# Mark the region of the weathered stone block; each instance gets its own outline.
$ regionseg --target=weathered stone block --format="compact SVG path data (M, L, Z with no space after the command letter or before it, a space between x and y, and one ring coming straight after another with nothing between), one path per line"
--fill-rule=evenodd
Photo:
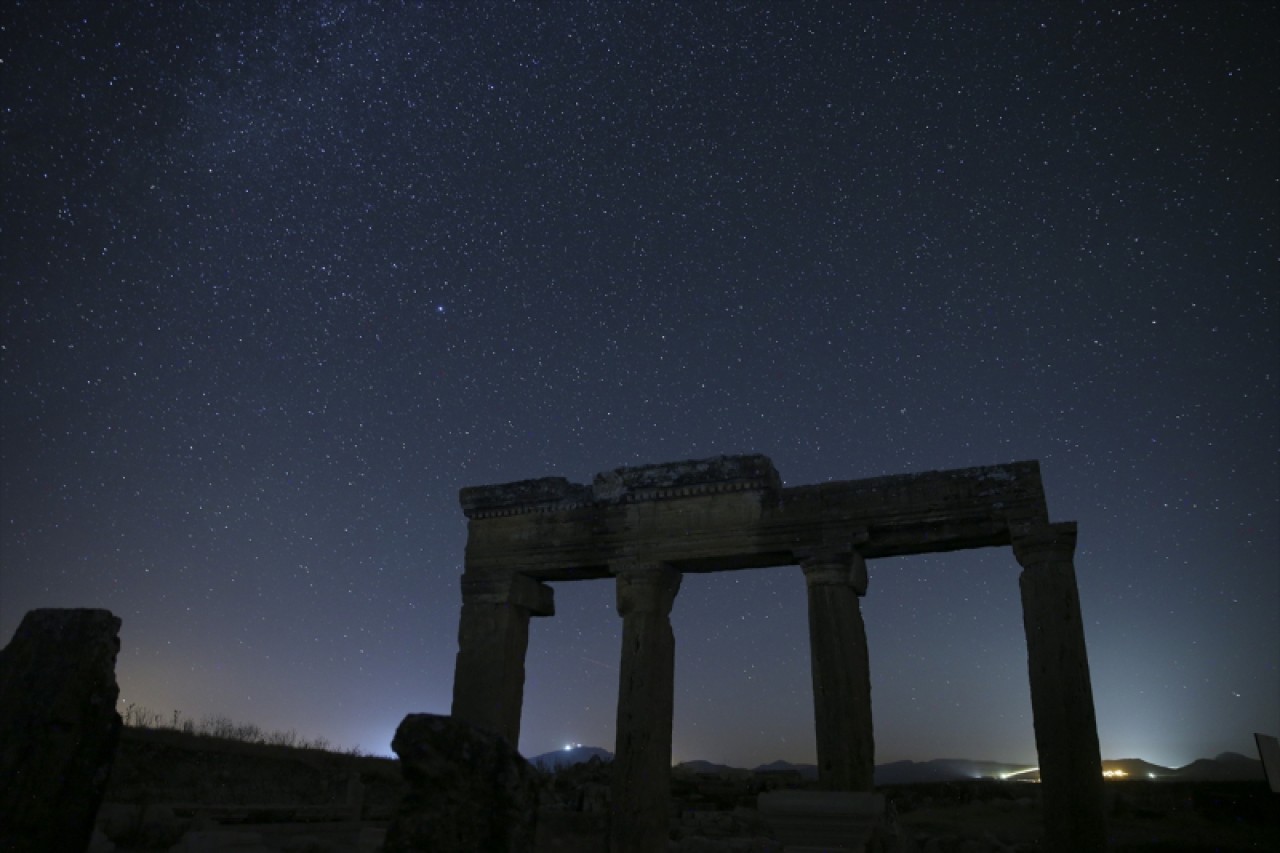
M450 717L428 714L410 714L399 725L391 746L400 758L409 789L386 836L384 853L409 853L414 850L438 853L517 853L534 850L539 790L535 771L504 738Z
M109 776L122 721L115 708L119 692L114 673L121 620L105 609L43 609L27 612L10 643L0 653L0 799L0 849L10 853L85 850L90 843L94 822Z
M772 828L787 852L826 851L830 853L862 853L877 830L885 824L885 797L880 793L785 790L762 793L758 798L759 811Z
M531 507L552 506L570 506L592 500L589 487L572 483L561 477L550 477L493 485L465 487L460 491L460 502L466 516L483 518L508 514L513 512L526 511Z
M757 489L777 491L780 487L780 479L770 459L762 455L739 455L621 468L597 474L592 485L593 498L599 502L621 502L629 500L646 500Z

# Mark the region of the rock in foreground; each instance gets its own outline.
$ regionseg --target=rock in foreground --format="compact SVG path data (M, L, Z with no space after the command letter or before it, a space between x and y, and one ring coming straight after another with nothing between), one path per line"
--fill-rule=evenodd
M438 853L527 853L534 848L538 802L537 776L531 766L501 737L449 717L429 714L410 714L399 725L391 746L399 757L409 789L386 836L384 851L393 853L428 850Z
M41 609L27 612L10 643L0 653L0 780L0 850L14 853L85 850L90 840L94 822L108 779L122 720L115 709L119 690L114 676L121 620L105 609Z

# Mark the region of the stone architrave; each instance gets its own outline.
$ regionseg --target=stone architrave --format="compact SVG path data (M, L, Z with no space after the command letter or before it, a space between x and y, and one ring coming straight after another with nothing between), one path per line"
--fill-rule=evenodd
M617 608L623 619L622 653L612 786L611 853L645 853L665 849L669 833L674 661L674 637L669 616L682 579L680 573L662 564L629 564L617 569Z
M819 780L822 788L833 791L864 792L873 790L874 748L869 661L865 629L859 599L867 590L867 573L864 559L855 551L846 553L818 552L801 563L807 586L810 643Z
M538 803L537 774L504 737L453 718L430 714L410 714L400 723L391 745L399 758L408 789L387 832L383 849L387 853L476 853L529 853L534 849Z
M0 653L0 850L14 853L46 853L50 851L81 851L87 849L112 765L122 720L115 708L119 693L115 675L121 620L106 609L40 609L27 612L9 644Z
M1074 522L1039 526L1012 540L1015 557L1023 568L1020 580L1034 726L1042 786L1046 850L1058 853L1089 853L1106 850L1102 768L1083 625L1073 561L1077 530Z
M504 736L514 749L518 747L530 616L553 616L554 610L551 587L514 572L464 574L462 581L463 606L459 629L459 650L457 654L451 716Z

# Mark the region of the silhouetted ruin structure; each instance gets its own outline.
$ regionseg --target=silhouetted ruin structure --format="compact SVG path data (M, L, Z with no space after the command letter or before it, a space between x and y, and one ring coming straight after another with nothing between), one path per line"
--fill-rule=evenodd
M119 692L115 674L121 619L105 609L37 609L26 612L10 643L0 650L0 851L7 853L45 853L49 851L83 851L88 847L110 773L122 722L115 708Z
M871 791L874 755L868 655L860 602L867 590L867 559L994 546L1010 546L1019 565L1035 733L1043 786L1046 850L1099 851L1105 848L1100 751L1073 560L1076 537L1074 522L1050 523L1036 461L785 488L767 456L747 455L627 468L601 473L587 486L556 477L463 489L460 496L469 531L462 585L463 600L452 715L518 743L529 618L554 615L551 581L614 578L623 628L611 834L613 851L665 850L670 782L674 641L669 615L683 574L800 565L807 586L819 775L824 788L840 791Z

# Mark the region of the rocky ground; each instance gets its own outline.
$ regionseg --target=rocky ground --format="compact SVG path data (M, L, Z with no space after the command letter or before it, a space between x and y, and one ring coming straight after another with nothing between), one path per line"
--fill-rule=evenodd
M123 853L149 853L160 850L189 853L376 853L387 828L385 821L219 825L213 821L191 822L160 819L140 843L98 848ZM902 853L1028 853L1039 850L1039 807L1023 798L959 803L939 801L924 805L898 818L899 832L896 849ZM1242 816L1236 819L1177 810L1161 814L1112 814L1108 823L1112 849L1118 853L1211 853L1237 853L1280 850L1280 828L1274 818L1275 804L1269 822ZM739 807L731 811L690 812L674 819L669 851L679 853L780 853L780 848L753 809ZM607 828L604 814L546 811L539 816L538 853L599 853L606 849Z
M309 750L185 740L170 733L149 734L126 733L98 821L97 853L216 853L373 853L378 850L402 788L397 762ZM1256 782L1127 782L1108 784L1108 822L1113 850L1123 853L1280 851L1280 799ZM1029 853L1040 849L1041 820L1037 784L973 781L884 787L896 825L882 853ZM674 773L670 851L686 853L778 853L780 847L754 807L761 791L806 784L790 774L697 774L677 769ZM610 766L598 761L543 775L536 849L542 853L598 853L606 849Z

